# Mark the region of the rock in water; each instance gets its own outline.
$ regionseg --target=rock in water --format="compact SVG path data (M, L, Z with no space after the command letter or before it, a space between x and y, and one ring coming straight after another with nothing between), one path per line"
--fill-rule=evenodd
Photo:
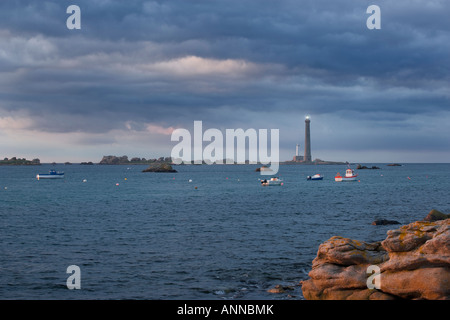
M269 293L284 293L285 291L283 287L284 286L278 285L275 286L275 287L268 290L266 291Z
M424 219L424 221L435 221L442 220L450 218L450 214L445 214L435 209L432 209Z
M146 169L145 169L141 172L178 172L174 169L173 169L171 165L166 163L157 163L149 165Z
M309 274L310 279L301 282L304 297L309 300L352 300L411 299L450 300L450 219L431 222L419 221L403 226L398 229L388 231L386 239L382 242L366 243L340 237L333 237L319 246L317 257L313 260L312 269ZM367 284L368 276L367 269L371 264L380 267L380 289L368 289Z
M400 222L393 220L382 219L378 219L374 221L373 220L372 225L387 225L396 224L400 224Z
M286 293L286 291L290 290L294 290L294 288L293 286L289 286L277 285L275 287L267 290L268 293L273 293L277 294L282 293Z

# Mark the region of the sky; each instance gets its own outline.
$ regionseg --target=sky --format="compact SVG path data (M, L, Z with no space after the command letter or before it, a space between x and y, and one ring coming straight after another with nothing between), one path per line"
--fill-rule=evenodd
M304 145L304 121L306 114L311 116L311 146L313 159L367 163L400 162L450 162L450 1L440 0L355 1L351 0L221 0L119 1L109 0L30 1L0 1L0 157L40 158L42 162L88 161L99 162L104 155L152 158L169 155L176 142L171 141L171 133L178 128L193 129L194 121L203 121L203 129L279 129L280 160L292 160L298 143L302 154ZM81 29L67 29L66 22L71 14L66 13L67 6L77 4L81 11ZM366 21L372 14L365 12L370 5L379 5L382 29L368 29Z

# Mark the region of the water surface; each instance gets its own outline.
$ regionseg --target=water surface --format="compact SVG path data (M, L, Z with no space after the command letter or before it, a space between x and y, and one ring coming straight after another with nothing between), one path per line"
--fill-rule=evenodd
M146 166L85 166L81 165L6 166L0 167L0 237L1 241L0 270L0 298L5 299L302 299L299 281L306 279L319 245L334 235L366 241L384 240L387 231L399 226L371 226L373 220L383 218L406 223L423 219L432 208L450 213L450 164L408 164L401 167L390 167L377 163L381 170L358 170L360 182L334 182L336 172L344 173L346 166L281 166L278 175L285 180L282 187L261 187L258 181L261 177L253 165L176 166L178 173L141 173ZM69 290L66 286L66 268L73 264L81 267L81 290ZM47 173L51 169L66 171L64 180L35 180L36 173ZM266 291L278 284L295 287L286 294L271 294ZM307 181L306 176L321 172L326 178L322 181Z

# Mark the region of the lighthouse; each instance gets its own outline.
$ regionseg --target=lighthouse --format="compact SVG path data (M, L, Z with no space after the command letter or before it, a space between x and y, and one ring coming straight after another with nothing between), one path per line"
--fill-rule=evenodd
M310 131L310 117L311 116L307 115L305 121L305 141L304 158L304 162L310 162L312 161L311 152Z

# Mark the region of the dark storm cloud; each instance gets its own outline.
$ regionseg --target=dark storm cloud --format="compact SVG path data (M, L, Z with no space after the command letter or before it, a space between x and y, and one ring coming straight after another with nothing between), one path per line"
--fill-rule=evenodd
M257 114L265 112L330 114L345 111L363 113L377 122L376 112L389 113L406 120L410 114L437 113L449 110L449 82L450 24L446 13L450 11L450 3L443 1L375 1L382 8L382 30L366 29L366 9L372 1L209 1L82 1L75 1L3 1L0 5L0 34L1 110L20 110L35 118L35 127L52 132L100 132L123 127L125 121L164 123L175 126L198 119L216 121L216 127L225 125L223 121L233 122L233 112L244 110ZM69 30L64 26L68 15L64 12L69 4L78 4L82 11L82 30ZM51 122L51 114L62 121Z

